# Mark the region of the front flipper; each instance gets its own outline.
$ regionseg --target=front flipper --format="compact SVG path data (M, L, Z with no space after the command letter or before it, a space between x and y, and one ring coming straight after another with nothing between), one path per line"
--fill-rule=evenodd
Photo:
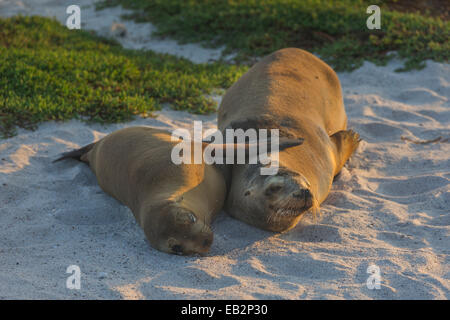
M357 148L361 140L359 134L351 130L344 130L334 133L330 138L334 145L334 152L335 156L336 164L334 175L335 176L340 172L345 163Z

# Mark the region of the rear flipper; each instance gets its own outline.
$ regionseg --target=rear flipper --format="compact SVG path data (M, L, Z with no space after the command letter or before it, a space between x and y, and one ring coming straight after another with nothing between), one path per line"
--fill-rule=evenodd
M335 152L336 166L334 174L335 176L339 173L346 162L353 153L357 148L361 140L359 134L351 130L343 130L338 132L337 132L330 137L335 147Z
M96 143L92 143L81 148L68 152L62 154L61 157L53 161L53 163L56 162L67 159L75 159L84 162L88 162L86 158L87 157L82 157L85 155L92 149L95 144Z

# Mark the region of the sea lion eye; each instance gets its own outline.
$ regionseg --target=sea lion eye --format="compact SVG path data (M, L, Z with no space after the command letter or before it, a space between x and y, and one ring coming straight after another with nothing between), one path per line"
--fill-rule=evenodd
M192 224L196 222L197 220L196 216L192 213L188 212L178 212L176 216L176 221L181 224Z
M280 185L273 185L269 187L268 187L265 192L265 195L269 196L270 195L271 195L281 190L282 188L282 186Z
M274 192L278 191L283 187L279 186L271 186L270 189L270 191Z
M188 215L191 222L194 223L195 223L197 219L193 214L189 213Z

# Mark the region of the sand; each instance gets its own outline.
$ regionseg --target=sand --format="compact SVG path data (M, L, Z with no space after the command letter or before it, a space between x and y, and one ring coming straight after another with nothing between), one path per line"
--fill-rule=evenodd
M308 216L292 230L283 234L275 234L253 228L222 213L214 223L215 240L208 257L182 257L165 254L151 248L129 210L102 192L88 167L74 161L51 164L60 153L90 143L119 128L140 125L171 129L182 127L191 128L193 120L202 120L206 128L216 127L216 115L198 116L165 108L155 118L139 119L127 123L104 126L76 121L42 123L35 132L20 129L15 137L0 141L0 299L288 299L450 299L449 241L450 221L450 107L450 66L428 61L425 70L402 73L393 72L402 62L394 60L383 68L367 63L352 73L339 73L349 120L349 127L359 132L363 140L357 152L346 165L321 208L323 214L316 222ZM126 41L162 52L169 52L200 62L216 58L221 54L193 45L183 47L170 40L158 41L139 29L149 25L120 21L118 14L124 10L107 9L110 16L92 28L106 34L114 22L124 23L127 29ZM32 1L0 1L0 15L29 14L53 15L62 1L48 1L38 6ZM81 290L66 289L67 269L72 264L81 268ZM373 264L380 268L380 289L369 289L366 283L369 276L366 269ZM85 17L96 15L91 8L82 8ZM134 34L146 35L148 41L132 40ZM440 137L440 141L423 144L412 143L433 140ZM90 1L77 1L83 5Z

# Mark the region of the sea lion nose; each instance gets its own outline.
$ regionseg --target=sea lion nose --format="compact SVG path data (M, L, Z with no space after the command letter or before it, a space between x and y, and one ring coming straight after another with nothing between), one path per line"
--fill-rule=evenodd
M214 236L212 232L205 232L203 235L203 237L202 244L205 249L210 249L208 248L212 245Z
M203 242L203 246L206 247L210 247L212 243L212 239L207 238L207 240L206 238Z
M183 254L183 249L182 245L176 244L178 245L173 245L171 248L172 252L176 254Z

